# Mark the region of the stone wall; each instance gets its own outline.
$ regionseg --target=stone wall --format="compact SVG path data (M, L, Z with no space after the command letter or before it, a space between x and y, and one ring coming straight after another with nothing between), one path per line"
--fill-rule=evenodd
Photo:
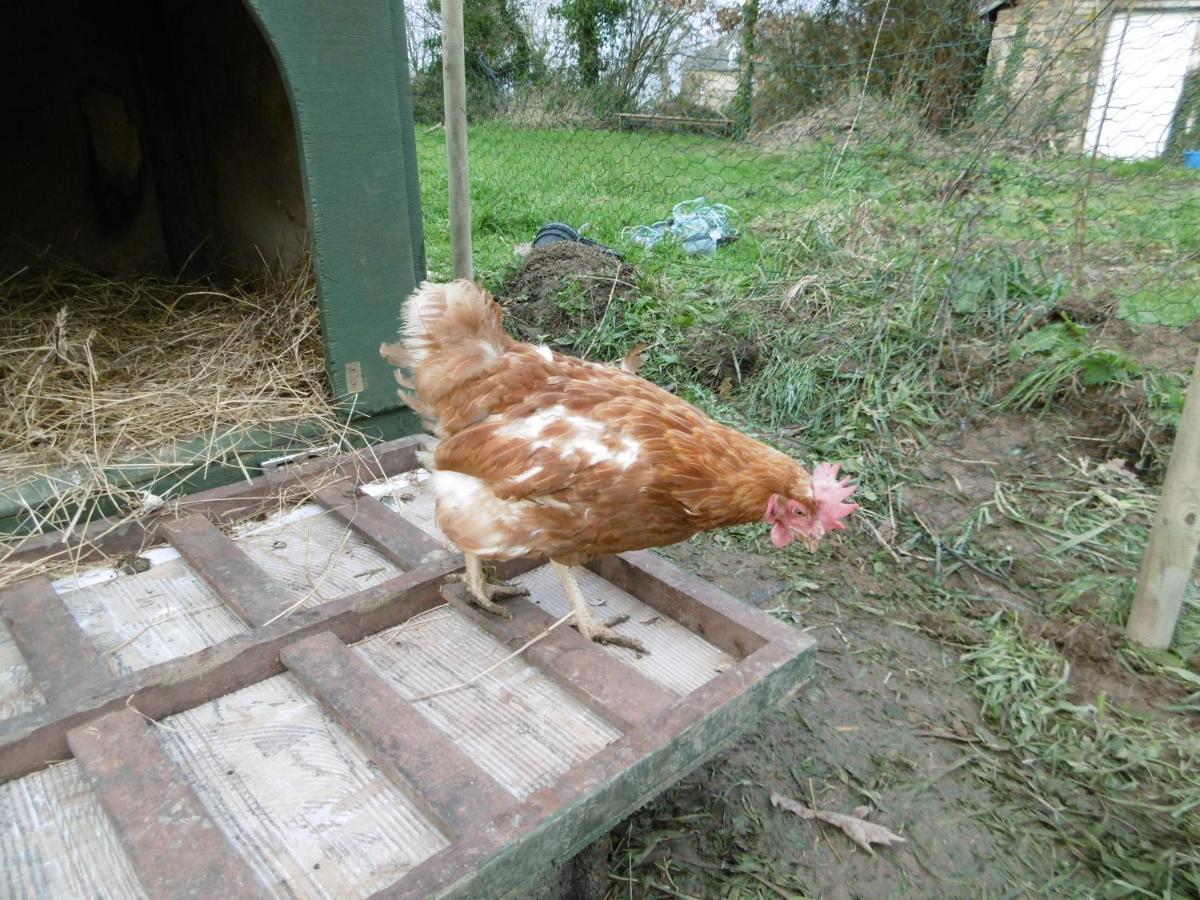
M1053 149L1065 152L1082 148L1105 41L1113 16L1137 11L1200 10L1200 1L1161 0L1157 2L1134 0L1016 0L997 10L989 55L989 83L986 96L994 116L1014 110L1004 125L1005 136L1022 142L1047 144ZM1192 69L1200 67L1200 32L1189 64Z

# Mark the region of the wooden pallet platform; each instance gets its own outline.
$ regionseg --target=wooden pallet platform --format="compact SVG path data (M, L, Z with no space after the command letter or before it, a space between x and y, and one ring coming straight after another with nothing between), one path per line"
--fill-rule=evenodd
M529 587L530 598L510 601L511 620L443 599L441 586L463 563L437 528L414 437L379 446L369 453L313 462L192 497L164 514L129 523L96 523L68 542L55 535L29 539L18 552L24 560L64 552L93 565L59 581L36 577L0 592L0 848L6 897L503 897L535 885L545 867L575 853L748 728L810 675L814 641L645 551L597 559L580 580L588 600L610 614L631 616L619 629L642 640L650 654L592 644L563 622L569 605L549 567L534 559L504 564L498 574ZM122 554L127 566L107 569L105 562Z

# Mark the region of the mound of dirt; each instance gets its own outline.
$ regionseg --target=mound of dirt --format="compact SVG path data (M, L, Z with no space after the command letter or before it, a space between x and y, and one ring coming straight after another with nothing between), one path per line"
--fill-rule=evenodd
M523 340L534 342L558 338L567 333L598 324L611 302L625 299L635 290L636 270L609 254L589 245L564 241L533 249L526 257L520 271L503 287L501 303L506 311L507 324L513 334Z

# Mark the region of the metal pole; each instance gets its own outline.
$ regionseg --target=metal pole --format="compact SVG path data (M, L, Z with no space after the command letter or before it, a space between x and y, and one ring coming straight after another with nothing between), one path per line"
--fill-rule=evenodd
M1171 454L1126 630L1129 640L1153 649L1166 649L1170 645L1187 587L1192 577L1193 565L1200 538L1200 354L1198 354Z
M444 113L447 151L449 191L449 208L454 277L472 279L473 275L470 196L463 24L463 0L442 0Z

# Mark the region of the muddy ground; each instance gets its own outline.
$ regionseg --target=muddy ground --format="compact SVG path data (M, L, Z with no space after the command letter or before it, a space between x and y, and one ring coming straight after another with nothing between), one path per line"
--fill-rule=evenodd
M956 651L899 616L883 614L872 606L872 579L831 574L829 582L801 600L797 623L819 641L815 678L799 697L767 718L758 731L676 788L633 826L658 833L661 845L649 854L671 852L680 864L750 873L771 884L770 891L823 897L997 896L1013 885L1035 886L1050 873L1039 870L1035 848L1017 848L985 820L998 803L973 775L980 745L999 744L984 726L969 694L957 682ZM769 804L775 790L812 806L845 813L862 804L872 807L871 819L904 836L908 844L868 855L831 827L801 821ZM732 592L743 590L747 569L772 570L766 558L725 559L713 548L694 545L671 552L678 561ZM702 897L704 887L694 883L681 892ZM695 829L680 831L677 821L691 817ZM779 597L769 602L793 605Z
M788 583L765 538L758 553L724 545L720 535L705 535L664 551L680 564L744 599L792 620L819 640L816 675L800 696L766 718L759 730L682 782L615 832L611 896L804 896L838 898L1047 896L1057 864L1023 826L1024 806L992 788L996 768L1021 764L1019 753L989 730L957 660L981 638L970 617L985 619L1001 609L1016 608L1030 637L1051 642L1068 657L1076 702L1094 702L1100 695L1142 711L1162 710L1188 693L1178 681L1132 673L1117 662L1122 630L1086 617L1094 598L1084 593L1075 607L1047 616L1040 609L1045 587L1028 537L1018 528L998 528L987 538L1029 557L1004 585L963 567L957 585L978 598L964 615L940 615L921 603L896 607L896 598L921 591L929 566L918 557L890 561L879 539L861 530L842 537L807 574L803 591ZM992 496L997 481L1023 478L1031 465L1053 474L1061 456L1088 450L1089 443L1057 439L1062 423L1015 416L965 430L959 438L926 454L908 486L908 502L932 528L949 527ZM831 827L800 820L769 802L775 790L813 806L844 813L867 804L872 819L904 836L907 844L868 855ZM1087 874L1072 874L1072 891L1088 890ZM626 871L631 856L640 860L639 872Z
M1153 715L1181 701L1189 691L1179 681L1131 671L1118 660L1124 641L1119 622L1097 620L1095 607L1105 601L1099 589L1083 592L1066 607L1049 603L1062 576L1046 569L1030 530L1001 519L972 538L1013 562L1001 579L962 564L942 583L975 599L952 615L923 603L934 572L928 547L905 554L886 534L872 534L860 526L821 552L800 581L761 535L752 553L712 533L664 550L666 555L733 594L794 621L819 641L816 675L801 695L765 719L758 731L684 781L615 832L610 896L737 896L838 898L1052 896L1067 888L1073 896L1098 888L1085 868L1064 875L1061 847L1055 856L1036 834L1028 803L995 788L998 773L1023 764L1019 748L1010 747L986 725L959 658L983 640L982 621L1002 610L1015 610L1027 636L1054 645L1071 664L1070 683L1077 703L1108 702ZM1122 427L1122 401L1081 397L1059 414L1009 414L955 424L926 448L904 478L898 509L914 516L935 535L949 535L1000 489L1027 485L1031 477L1054 483L1108 462L1116 481L1140 478L1134 467L1137 441ZM907 844L868 855L831 827L800 820L770 804L774 790L823 809L845 812L867 804L872 819L904 836ZM1187 368L1195 345L1188 333L1145 343L1167 366ZM1114 575L1133 579L1136 571L1118 568Z

